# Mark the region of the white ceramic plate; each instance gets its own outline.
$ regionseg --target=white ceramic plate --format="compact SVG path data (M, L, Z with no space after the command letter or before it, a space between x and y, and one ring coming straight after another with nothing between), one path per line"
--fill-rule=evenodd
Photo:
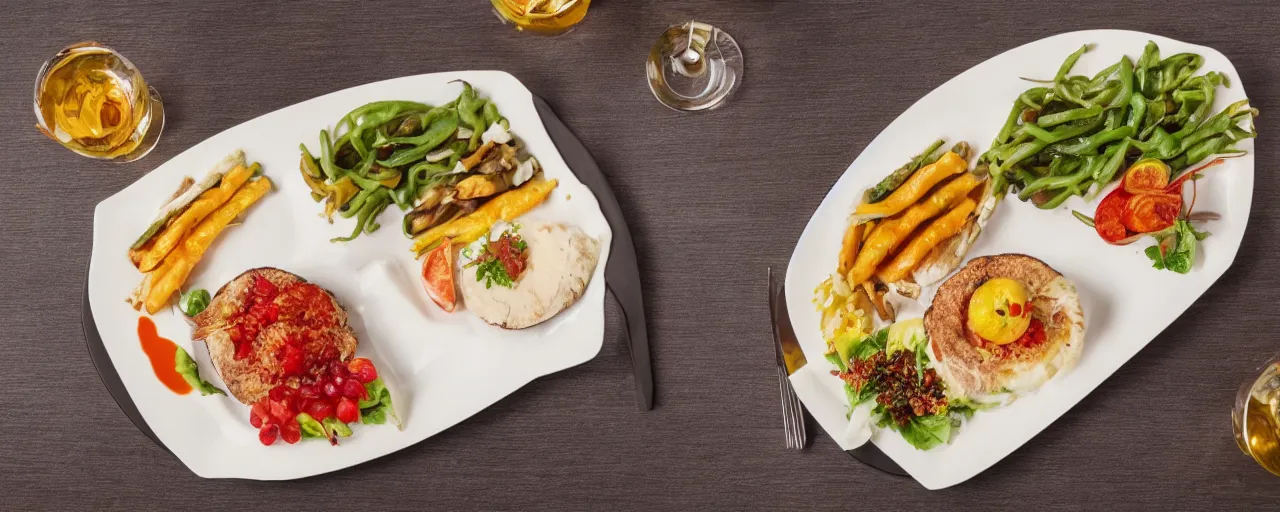
M90 304L107 352L139 411L162 442L196 474L210 478L287 479L305 477L354 465L412 445L462 421L534 379L591 360L603 344L604 273L612 234L594 196L570 171L544 129L527 88L511 75L490 70L412 76L364 85L322 96L254 119L216 135L177 156L96 207L89 281ZM470 81L481 95L492 99L509 120L512 131L542 163L546 176L560 181L551 198L521 219L562 220L576 225L601 242L602 253L590 284L580 302L547 322L524 331L506 331L488 325L463 310L449 315L431 303L419 283L420 265L409 251L411 242L400 231L401 212L393 206L380 216L381 230L346 244L329 243L330 238L350 234L355 219L343 219L327 224L298 174L299 142L318 152L318 133L347 112L369 101L399 99L441 104L451 100L462 90L456 79ZM357 355L372 359L392 392L394 405L404 422L403 432L390 425L360 425L338 448L321 441L263 447L248 421L248 408L232 398L174 394L158 382L135 334L139 315L123 301L142 277L126 258L127 247L141 233L185 175L201 177L213 164L239 147L250 161L259 161L276 188L247 212L243 224L224 231L185 285L212 291L247 269L269 265L291 271L333 292L350 313L351 323L360 341ZM224 389L203 345L193 347L187 322L175 308L153 316L161 334L187 349L199 364L202 377Z
M1073 208L1091 215L1095 207L1076 197L1057 210L1043 211L1009 196L999 207L968 257L1005 253L1024 253L1042 259L1077 284L1086 318L1086 346L1077 366L1009 406L977 414L953 436L953 443L928 451L917 451L892 431L877 432L872 441L929 490L943 488L970 479L1017 449L1082 399L1159 334L1213 284L1233 262L1249 218L1255 161L1251 154L1212 169L1199 184L1196 210L1221 213L1221 219L1202 225L1213 234L1201 243L1192 273L1182 275L1153 269L1143 250L1151 243L1146 241L1121 247L1108 245L1069 213ZM1148 40L1156 41L1164 57L1181 52L1196 52L1206 59L1200 72L1217 71L1228 76L1231 88L1219 89L1214 112L1246 95L1232 62L1216 50L1139 32L1100 30L1060 34L1010 50L970 69L929 93L891 123L848 168L826 197L806 227L789 264L786 282L787 303L798 338L810 364L793 378L803 400L830 434L843 433L845 404L840 379L830 376L812 291L834 269L847 217L860 193L938 138L969 141L981 154L1003 124L1014 99L1031 85L1018 77L1052 78L1064 58L1087 42L1097 45L1080 59L1072 73L1092 75L1126 54L1136 61ZM937 285L925 291L921 303L900 309L899 318L919 317ZM1251 140L1240 147L1252 151Z

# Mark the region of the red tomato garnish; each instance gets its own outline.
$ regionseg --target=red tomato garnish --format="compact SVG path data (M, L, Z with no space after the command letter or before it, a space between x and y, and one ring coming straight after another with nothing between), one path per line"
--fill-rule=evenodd
M1147 192L1163 192L1169 184L1170 169L1163 161L1156 159L1144 159L1132 165L1123 175L1121 187L1130 194L1137 194Z
M377 379L378 375L377 371L372 362L365 358L354 358L348 365L348 369L353 376L362 383L368 383Z
M1118 245L1120 241L1130 236L1122 220L1124 207L1131 194L1124 191L1123 187L1117 187L1105 197L1099 204L1094 216L1095 229L1099 236L1109 243Z
M1143 193L1132 196L1125 204L1122 216L1122 222L1127 229L1136 233L1148 233L1158 231L1173 225L1181 209L1182 203L1181 197L1175 194L1155 193Z
M457 306L456 291L454 279L454 260L452 244L450 239L446 238L439 246L426 254L423 262L422 275L423 285L430 298L442 309L447 312L453 312Z
M1010 306L1010 315L1016 317L1022 316L1023 312L1023 308L1021 304L1016 303L1012 303Z

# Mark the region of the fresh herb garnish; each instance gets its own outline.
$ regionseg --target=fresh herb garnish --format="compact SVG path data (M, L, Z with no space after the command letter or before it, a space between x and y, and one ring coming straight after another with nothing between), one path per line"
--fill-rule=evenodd
M1183 274L1189 273L1194 262L1197 242L1207 237L1209 233L1197 230L1186 220L1179 219L1173 225L1166 229L1152 234L1158 244L1147 248L1145 253L1153 262L1153 267L1157 269L1164 269Z
M480 247L480 251L472 261L465 266L476 266L476 280L485 282L486 289L492 288L494 284L511 289L525 268L527 244L516 232L521 227L517 224L501 234L496 240L486 239ZM469 257L469 253L463 255Z
M512 278L506 271L505 267L501 263L495 259L488 259L478 264L476 276L476 281L485 281L485 286L487 290L495 284L505 287L510 288L514 285Z

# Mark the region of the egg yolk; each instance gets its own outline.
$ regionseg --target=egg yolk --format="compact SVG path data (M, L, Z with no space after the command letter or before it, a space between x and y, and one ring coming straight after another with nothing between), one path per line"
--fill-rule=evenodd
M1029 294L1027 289L1021 282L1008 278L995 278L989 280L977 288L970 298L968 312L968 327L979 336L994 343L1002 345L1016 341L1026 332L1030 324L1031 316L1029 312Z

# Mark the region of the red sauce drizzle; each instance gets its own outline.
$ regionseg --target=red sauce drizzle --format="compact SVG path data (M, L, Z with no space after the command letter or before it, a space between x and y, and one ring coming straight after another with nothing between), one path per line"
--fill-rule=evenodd
M176 370L175 360L177 345L170 340L159 336L156 325L148 316L139 317L137 330L142 349L149 359L154 372L159 380L169 389L178 395L184 395L192 391L192 388Z

